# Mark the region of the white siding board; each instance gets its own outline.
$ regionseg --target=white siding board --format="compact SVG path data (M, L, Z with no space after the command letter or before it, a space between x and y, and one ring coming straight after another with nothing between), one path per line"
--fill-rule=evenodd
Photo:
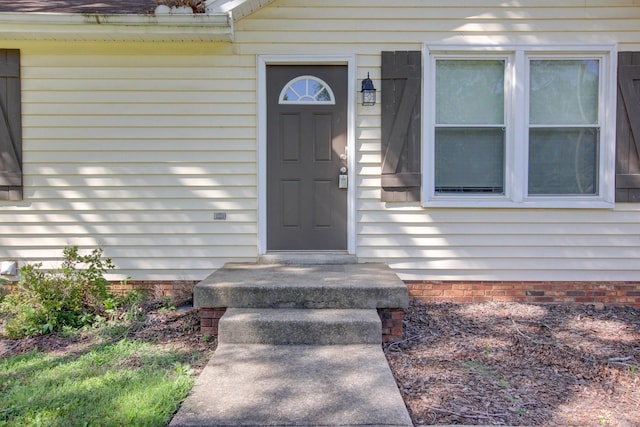
M118 83L127 83L136 82L140 84L150 80L155 83L167 85L169 90L177 84L194 88L202 84L220 81L228 81L232 84L240 86L246 80L253 81L255 77L255 69L251 67L227 67L212 65L204 68L201 64L188 66L177 66L172 63L170 67L159 65L155 66L131 67L99 66L70 67L67 63L63 66L53 67L26 67L21 77L30 81L40 79L50 81L54 80L56 84L69 80L78 80L79 85L85 81L89 83L101 84L105 82Z
M173 212L179 213L183 210L207 210L226 211L247 210L255 210L257 205L254 199L244 199L231 197L216 199L192 199L184 198L178 199L158 197L154 199L126 199L118 198L114 199L68 200L63 200L59 198L51 199L38 199L30 198L28 208L36 209L40 212L67 210L80 211L110 211L131 210ZM12 212L16 209L6 208L2 212Z
M182 198L199 199L204 200L209 199L222 199L232 196L239 198L246 198L251 199L256 197L256 193L255 188L247 188L240 186L236 188L232 187L215 187L207 189L203 189L200 187L188 188L184 186L166 187L159 186L127 187L110 188L106 187L96 189L85 187L78 187L74 189L59 188L46 186L48 187L33 187L28 190L30 198L49 199L62 198L67 200L78 199L89 199L93 198L108 199L156 199L160 193L163 197L178 200Z
M403 247L448 248L486 247L488 243L485 235L418 235L366 235L362 234L358 241L360 247L384 247L388 248ZM637 243L625 235L616 235L598 236L587 234L560 235L554 234L539 234L527 236L527 247L585 247L590 248L625 247L634 248L637 258ZM502 247L522 247L523 239L521 235L492 234L495 238L494 245L498 244Z
M159 104L151 103L110 103L106 104L100 103L29 103L29 115L23 115L24 119L41 116L53 116L58 117L72 115L76 117L96 115L121 115L125 111L127 116L140 116L157 115L175 117L178 110L182 117L197 116L219 116L224 115L255 116L255 105L251 103L233 103L230 95L227 102L194 104L188 103Z
M109 151L106 146L104 151L97 153L75 153L51 151L26 152L25 157L28 162L34 162L47 164L60 163L67 163L71 160L82 162L108 163L112 162L117 163L189 163L202 161L205 152L189 152L173 151L154 152L151 156L149 153L132 151L125 154ZM216 161L221 163L228 162L235 162L242 163L255 161L255 153L252 151L215 151L210 154Z
M319 20L308 21L300 20L290 26L290 30L296 34L303 34L308 35L310 30L323 35L322 41L334 42L338 43L340 37L348 36L352 33L360 35L370 35L376 39L387 40L391 33L397 33L398 27L398 22L390 19L367 19L363 17L361 19L347 20L347 19L327 21ZM442 19L430 21L427 25L421 16L414 16L409 19L402 19L403 32L399 36L407 33L456 31L461 32L531 32L532 28L528 21L489 19L478 19L474 22L468 22L460 24L455 20ZM608 31L615 25L617 31L636 31L637 19L592 19L576 19L574 14L571 19L552 19L538 22L535 26L535 31L556 32ZM244 38L260 32L278 32L280 21L276 20L259 20L257 24L252 25L251 32L243 33ZM571 27L572 24L583 28Z
M161 79L151 78L140 80L125 78L113 81L104 79L100 80L91 79L84 77L72 78L59 78L54 80L41 78L28 80L29 90L36 90L47 91L54 87L56 91L62 90L75 91L125 91L133 99L137 94L156 90L164 87L164 93L169 94L176 92L200 92L224 90L229 91L244 91L253 87L253 78L245 80L219 79L201 79L195 80L176 78ZM228 75L232 75L234 71L229 71Z
M538 267L529 270L525 269L510 270L498 268L486 269L487 268L475 269L468 268L455 270L439 269L437 279L443 281L450 280L457 281L461 280L476 281L482 280L491 281L502 281L506 277L511 281L529 281L558 282L585 281L592 282L597 281L610 282L614 280L610 270L591 270L587 272L582 270L564 269L548 269L542 270ZM425 269L421 268L408 268L404 265L399 263L390 262L389 266L397 271L399 271L404 280L425 280ZM616 277L624 277L628 279L617 279L633 281L634 274L635 269L627 270L616 270Z
M49 248L47 257L52 255L51 249L58 249L67 245L73 244L88 248L99 247L128 247L169 246L173 247L184 245L187 240L184 236L168 235L159 235L151 239L143 235L135 235L111 234L102 236L79 236L61 237L1 236L0 245L7 246L18 246L26 249ZM221 247L229 245L242 246L255 246L255 238L250 234L218 234L200 234L196 236L190 236L188 240L190 246L220 250L216 247Z
M407 224L397 226L393 223L376 223L360 225L360 233L364 235L369 234L409 234L413 236L426 235L438 235L442 236L455 235L483 235L488 237L486 245L490 245L490 237L495 235L498 240L500 235L518 235L523 237L523 246L526 246L526 239L528 234L588 234L606 236L614 235L636 237L640 234L637 224L608 224L596 227L592 224L540 224L536 223L522 224L508 223L497 225L493 228L489 227L484 223L462 223L425 225Z
M486 266L495 265L500 265L502 270L510 270L515 271L524 270L535 271L540 269L542 263L547 269L559 271L568 270L578 274L579 278L574 278L573 280L591 281L590 275L591 271L635 271L637 259L623 259L585 258L581 259L571 258L509 258L507 263L497 259L480 257L471 259L457 258L453 259L407 258L398 258L390 257L390 261L398 270L409 269L427 269L457 271L470 270L490 270ZM614 280L610 276L607 280ZM638 280L632 278L626 280Z
M212 104L229 102L234 103L253 103L257 100L255 91L239 92L230 91L225 88L215 92L195 91L188 92L176 91L149 91L138 94L130 94L125 91L61 91L57 90L41 91L31 91L28 86L23 86L23 105L27 114L29 113L28 107L30 103L50 103L54 99L61 103L114 104L119 105L126 99L135 104L165 104L169 105L186 103L195 104Z
M255 117L245 115L223 116L213 116L193 115L180 117L178 123L173 123L178 120L171 114L150 116L116 115L117 111L113 110L111 115L93 116L83 115L73 116L28 116L23 119L23 126L34 128L71 128L77 129L86 128L99 128L119 126L123 128L158 128L160 123L164 122L162 129L173 127L188 128L192 129L199 128L206 128L205 130L213 128L251 128L255 126Z
M8 222L60 224L61 223L76 223L80 222L93 223L151 223L184 222L188 223L201 222L222 222L213 220L213 214L205 209L198 211L190 211L177 209L173 211L159 212L136 211L95 213L91 211L62 212L49 211L45 213L39 213L23 212L4 215L3 218ZM247 222L251 223L257 220L255 212L251 211L234 211L232 216L226 222Z
M175 178L169 175L159 176L137 176L124 178L111 176L103 177L56 176L49 176L45 177L39 176L30 179L27 185L35 187L78 187L82 186L97 187L129 187L133 188L138 187L166 187L170 186L183 187L220 187L253 186L256 177L249 175L236 175L238 174L209 177L197 177L181 176L179 185L177 185Z
M141 223L137 224L125 223L100 223L96 224L84 223L79 225L71 224L24 224L8 225L0 224L0 234L5 235L46 235L53 229L58 233L66 235L108 234L113 233L117 234L160 235L175 235L228 233L248 234L255 233L257 227L252 223L242 223L234 222L228 223L211 221L207 223Z
M251 127L236 128L232 127L213 126L198 128L180 128L178 124L170 126L116 128L110 131L113 140L128 140L132 139L147 140L151 143L156 140L172 140L177 141L186 140L207 140L211 141L222 140L245 140L257 137L255 128ZM91 141L98 135L111 129L109 126L100 126L80 128L75 128L70 127L34 127L24 129L23 136L31 140L56 140L64 141L69 139ZM175 146L174 152L179 152L179 146ZM105 152L109 146L104 146ZM212 142L211 146L215 146L215 142ZM189 153L184 157L189 158Z
M40 53L36 51L37 55L28 56L20 61L23 67L53 68L57 67L70 68L107 67L156 69L158 67L165 68L169 65L173 68L188 69L200 67L210 69L214 67L222 69L233 68L244 68L255 69L255 59L250 56L235 55L213 50L207 45L207 52L203 54L194 54L188 51L183 54L179 50L187 48L186 44L181 44L178 50L161 44L156 47L160 52L151 50L153 46L148 45L140 51L135 50L140 45L130 46L126 44L110 45L119 50L129 50L132 54L98 54L90 53L85 44L79 45L68 43L60 50L61 54ZM66 46L77 50L72 54L63 52ZM95 50L101 52L105 50L105 44L99 44ZM189 77L188 72L180 77L182 78Z
M195 151L206 152L212 154L202 159L210 159L212 165L217 161L221 163L216 157L216 152L221 152L234 150L241 151L253 151L255 147L255 141L250 139L238 139L212 140L207 138L180 140L180 150L176 150L176 143L174 139L149 140L123 139L114 140L104 139L34 139L30 149L34 151L70 151L75 152L84 151L89 153L93 151L115 151L126 152L139 151L143 152L180 151Z
M222 174L226 175L247 174L255 174L256 166L254 162L240 163L214 163L216 155L213 155L210 163L203 163L193 162L182 164L177 162L167 163L131 163L127 164L123 163L113 165L87 164L80 165L65 163L58 163L54 165L49 162L40 164L36 163L31 163L24 168L24 172L27 176L38 175L76 175L84 176L139 175L143 177L147 175L155 175L162 176L171 175L188 176Z
M140 258L149 260L162 259L167 259L166 249L155 246L124 247L120 245L111 247L109 256L115 259ZM216 249L214 245L202 246L181 246L177 245L173 248L179 252L181 257L186 257L192 259L202 258L205 259L210 256ZM9 248L7 252L9 257L35 259L46 259L51 253L50 249L46 248L37 248L17 249ZM240 245L229 245L225 250L225 256L232 257L245 256L247 252L251 252L251 244L248 249Z

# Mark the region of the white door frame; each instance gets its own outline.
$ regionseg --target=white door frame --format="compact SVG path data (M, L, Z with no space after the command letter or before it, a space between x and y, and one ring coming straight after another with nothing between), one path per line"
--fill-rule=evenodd
M259 55L257 67L258 71L257 81L258 127L257 167L258 207L258 254L263 256L267 251L267 220L266 216L267 200L267 155L266 151L267 141L267 120L266 71L267 65L275 64L284 65L346 65L348 78L347 115L347 151L348 179L349 185L347 191L347 252L355 255L356 217L356 156L355 141L356 107L356 60L355 55Z

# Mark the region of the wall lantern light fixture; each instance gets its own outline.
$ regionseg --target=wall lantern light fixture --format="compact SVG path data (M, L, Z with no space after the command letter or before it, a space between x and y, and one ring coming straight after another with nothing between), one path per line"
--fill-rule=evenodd
M369 72L367 78L362 81L362 90L361 88L362 96L362 106L371 106L376 104L376 90L372 81L369 77Z

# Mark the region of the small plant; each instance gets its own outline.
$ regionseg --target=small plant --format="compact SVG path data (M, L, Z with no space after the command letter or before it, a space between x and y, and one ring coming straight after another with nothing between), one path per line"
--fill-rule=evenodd
M189 364L178 362L174 362L173 366L175 369L175 371L178 375L185 376L189 377L193 375L193 370Z
M9 281L1 277L0 278L0 303L8 293L8 292L4 287L5 284L9 283Z
M611 422L610 421L608 417L601 415L599 416L598 417L598 424L603 425L610 425Z
M110 320L120 320L131 321L138 320L142 314L142 309L141 305L147 297L146 293L144 291L133 289L122 295L113 295L108 297L104 302L105 312Z
M484 351L484 356L485 360L489 360L491 356L491 349L488 344L485 344Z
M0 313L6 316L4 325L7 336L17 338L61 331L66 327L77 328L93 323L95 316L106 313L105 302L112 297L109 291L109 283L103 276L115 266L109 258L103 258L103 249L95 249L89 254L80 256L77 245L63 249L64 259L59 269L43 270L42 263L23 266L20 271L21 278L13 293L7 295L0 304Z
M158 311L163 312L167 312L173 311L177 310L173 302L170 297L166 296L165 295L159 303L159 306Z

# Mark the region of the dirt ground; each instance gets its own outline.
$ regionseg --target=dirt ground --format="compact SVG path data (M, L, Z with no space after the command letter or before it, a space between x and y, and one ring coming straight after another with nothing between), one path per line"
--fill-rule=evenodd
M405 340L385 346L385 352L415 426L446 424L532 426L640 426L640 309L614 307L597 310L591 306L506 304L412 304L405 319ZM186 311L152 311L128 332L126 337L179 348L186 352L210 352L215 349L215 340L204 338L198 334L199 322L196 310ZM59 354L73 354L93 344L95 337L62 338L55 335L17 340L0 339L0 358L31 351L34 347ZM193 367L196 374L202 370L208 359L204 358Z
M405 321L405 340L387 346L385 352L415 426L445 424L533 426L640 426L640 310L627 308L559 305L501 304L488 303L461 305L415 303L408 310Z

